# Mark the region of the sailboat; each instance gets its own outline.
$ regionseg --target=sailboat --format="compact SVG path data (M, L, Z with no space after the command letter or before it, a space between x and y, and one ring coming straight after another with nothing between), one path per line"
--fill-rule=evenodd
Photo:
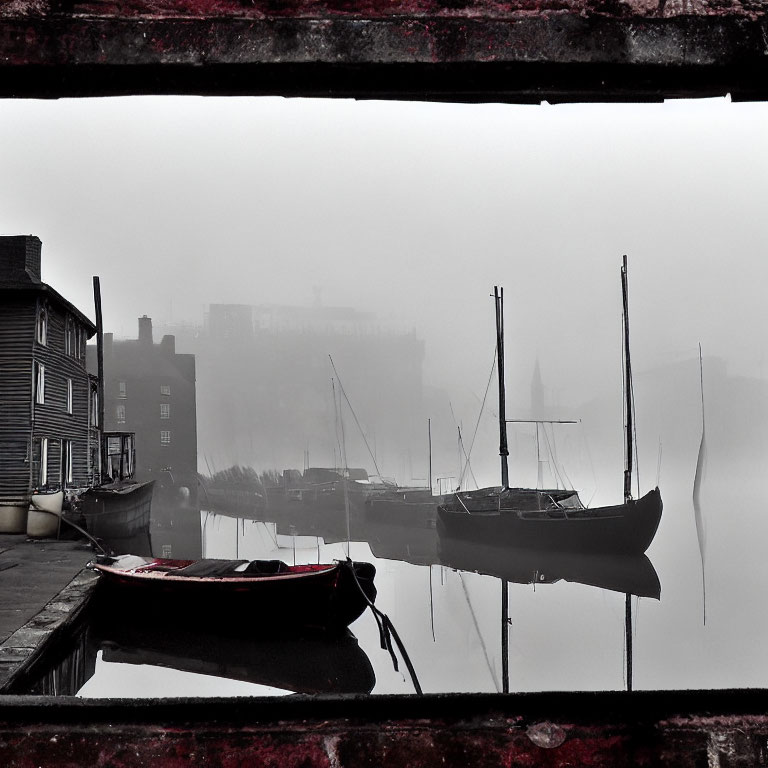
M626 407L625 434L626 442L623 503L610 506L590 508L584 506L576 490L518 488L510 487L507 462L508 453L506 428L504 372L503 289L494 288L496 315L501 473L501 486L455 493L447 503L437 506L437 528L439 536L516 548L623 555L643 555L650 545L659 525L663 506L658 486L635 501L631 489L633 460L632 387L630 359L627 284L627 264L625 255L621 271L622 284Z

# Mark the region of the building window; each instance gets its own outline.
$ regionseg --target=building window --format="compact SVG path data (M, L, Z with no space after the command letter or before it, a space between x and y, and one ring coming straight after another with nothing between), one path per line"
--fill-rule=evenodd
M124 404L118 404L116 407L116 419L118 424L124 424L126 419L126 409Z
M45 308L41 308L38 314L36 330L36 339L39 344L43 345L47 345L47 312Z
M45 367L42 363L36 362L34 364L34 372L35 402L38 404L45 404Z
M65 483L73 484L73 441L69 440L62 440L61 447L61 460L62 476Z
M160 418L165 420L170 418L170 405L167 403L160 403Z
M47 484L48 438L35 438L32 444L32 480L36 487L41 487Z
M70 356L77 357L76 330L74 320L71 315L67 315L65 322L65 353Z
M99 427L99 409L98 390L95 388L91 388L90 393L90 425L94 427Z
M161 385L160 387L160 391L161 395L168 396L170 396L171 392L171 388L170 385Z
M161 445L169 445L171 441L171 432L168 430L164 430L160 432L160 441Z
M73 414L73 381L70 377L67 380L67 414Z
M125 381L118 381L118 396L124 399L127 395L127 389Z

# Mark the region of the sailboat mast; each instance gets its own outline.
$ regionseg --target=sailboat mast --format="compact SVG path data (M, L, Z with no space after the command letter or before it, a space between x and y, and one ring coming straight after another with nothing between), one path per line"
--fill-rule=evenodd
M624 365L626 407L625 432L626 445L624 479L624 497L625 503L632 499L631 486L633 459L633 430L632 407L632 382L630 357L629 336L628 294L627 279L627 256L624 254L621 272L623 307L624 353Z
M430 495L432 492L432 449L431 426L431 419L428 419L428 436L429 458L428 473L429 479L429 483Z
M501 460L501 484L504 489L509 488L508 465L508 449L506 423L505 400L504 355L503 301L503 289L495 285L494 292L496 316L498 376L499 388L499 420L500 442L499 452Z
M103 441L105 410L104 363L104 349L103 326L101 297L99 276L93 276L93 286L97 333L97 406L98 410L96 415L98 424L99 446L99 482L104 483L107 476L107 453Z

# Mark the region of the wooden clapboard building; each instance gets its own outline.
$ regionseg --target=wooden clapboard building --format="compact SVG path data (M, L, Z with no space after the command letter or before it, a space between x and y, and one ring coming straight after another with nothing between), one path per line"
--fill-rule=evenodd
M50 286L41 281L41 240L34 235L0 236L0 532L15 532L18 519L25 514L33 491L81 489L99 482L99 435L96 379L88 374L85 365L86 341L96 333L96 326L80 311Z

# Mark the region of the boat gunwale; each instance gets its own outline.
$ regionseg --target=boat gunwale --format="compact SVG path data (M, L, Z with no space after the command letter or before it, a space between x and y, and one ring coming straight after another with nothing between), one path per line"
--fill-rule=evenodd
M315 566L310 570L279 574L262 574L250 576L182 576L174 575L172 571L141 571L141 568L147 568L151 563L131 569L123 570L95 562L91 567L95 570L110 575L128 579L134 582L141 582L156 581L179 583L193 583L200 582L208 584L214 583L219 584L250 584L266 582L293 580L327 574L339 569L341 563L331 564L321 568Z

